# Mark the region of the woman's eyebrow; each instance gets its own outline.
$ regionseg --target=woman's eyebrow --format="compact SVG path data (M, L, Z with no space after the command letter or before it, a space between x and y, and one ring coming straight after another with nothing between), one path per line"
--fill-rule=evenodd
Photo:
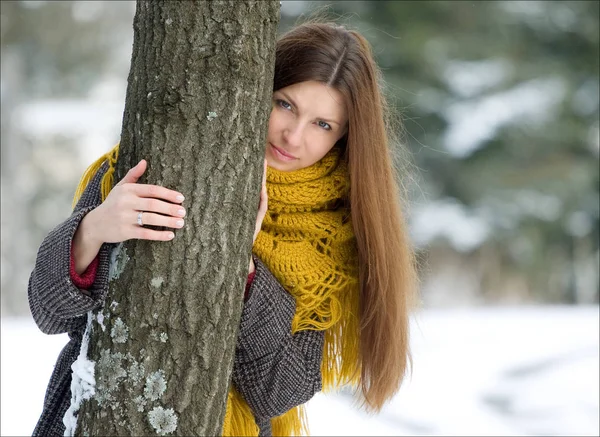
M286 98L294 107L298 108L298 106L295 102L288 94L283 91L280 90L276 92L278 92ZM328 123L333 124L337 124L339 127L342 124L337 121L321 117L317 117L321 120Z

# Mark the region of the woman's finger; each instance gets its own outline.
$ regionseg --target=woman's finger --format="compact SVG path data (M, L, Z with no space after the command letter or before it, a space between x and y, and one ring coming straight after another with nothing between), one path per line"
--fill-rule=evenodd
M144 198L151 198L162 199L172 203L180 203L184 201L184 196L180 193L174 190L169 189L158 185L146 184L138 184L131 187L132 191L139 197Z
M268 197L266 185L263 185L260 195L260 200L259 211L263 213L263 218L268 208Z
M266 184L267 166L267 161L265 158L264 162L263 175L260 197L259 211L266 211L267 209L268 197Z
M173 217L184 217L186 213L185 209L181 205L177 205L154 198L137 198L134 204L134 209L139 211L143 211L160 214Z
M138 164L129 170L125 176L117 185L122 185L126 183L136 183L146 170L147 166L147 163L143 158Z
M171 231L160 231L142 227L137 227L132 238L155 241L171 241L174 237L174 233Z
M268 164L267 165L267 160L265 157L264 161L263 176L263 185L267 184L266 183L267 168Z
M159 226L177 229L184 227L184 219L180 218L169 217L164 215L143 211L141 217L143 225Z
M261 189L260 194L259 208L258 209L257 218L255 226L255 230L253 238L253 242L256 241L257 236L260 231L262 224L268 208L268 196L266 184L267 162L265 158L263 173L263 177Z

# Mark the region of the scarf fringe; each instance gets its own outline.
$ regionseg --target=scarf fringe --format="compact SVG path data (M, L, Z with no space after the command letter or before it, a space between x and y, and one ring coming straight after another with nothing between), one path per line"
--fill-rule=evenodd
M259 430L251 410L237 390L231 386L228 393L227 404L223 426L222 436L227 437L236 437L240 436L249 437L254 437L259 435ZM271 419L272 436L298 436L309 435L308 422L306 412L304 406L298 406L280 416Z
M234 387L231 385L228 392L227 403L223 427L222 435L228 437L246 436L253 437L259 435L259 429L255 422L251 409Z
M284 437L287 436L309 436L308 419L304 405L300 405L292 409L280 416L271 419L272 435Z
M339 321L333 326L326 330L321 369L323 392L325 393L333 391L345 385L349 385L356 389L360 381L361 368L360 363L359 314L359 301L356 285L349 285L350 290L346 290L340 294L340 305L344 310Z
M109 164L108 170L103 177L101 183L101 198L103 202L108 195L113 186L115 169L119 150L119 142L111 150L103 155L90 165L84 172L76 189L72 204L72 208L74 208L91 180L98 171L104 162L108 160Z

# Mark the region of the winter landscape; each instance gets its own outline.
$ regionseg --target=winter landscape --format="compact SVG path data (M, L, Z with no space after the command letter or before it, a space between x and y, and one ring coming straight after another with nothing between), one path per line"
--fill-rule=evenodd
M315 436L422 435L471 436L599 436L599 273L600 89L598 77L599 2L551 1L437 2L373 1L282 1L280 30L288 29L301 14L329 3L333 12L366 33L383 68L387 92L402 118L410 171L402 175L410 201L407 219L418 252L423 308L412 318L413 371L392 401L375 417L353 407L351 393L318 394L307 404L311 434ZM1 1L2 73L0 82L2 111L1 282L1 436L30 436L42 409L45 390L58 354L68 340L67 334L48 336L37 329L28 311L27 284L41 240L70 214L73 191L84 169L119 140L132 48L135 1Z

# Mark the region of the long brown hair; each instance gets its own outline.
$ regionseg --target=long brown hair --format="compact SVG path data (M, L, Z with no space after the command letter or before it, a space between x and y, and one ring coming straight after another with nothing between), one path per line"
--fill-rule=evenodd
M318 81L336 89L344 95L349 117L347 134L338 142L344 148L350 176L350 205L359 258L360 308L360 387L366 409L377 411L397 392L411 363L409 340L409 315L415 301L417 280L413 251L410 244L400 202L400 192L390 150L390 142L394 135L389 108L380 88L383 82L368 42L360 33L335 24L312 18L282 35L277 42L274 82L274 91L303 81Z

